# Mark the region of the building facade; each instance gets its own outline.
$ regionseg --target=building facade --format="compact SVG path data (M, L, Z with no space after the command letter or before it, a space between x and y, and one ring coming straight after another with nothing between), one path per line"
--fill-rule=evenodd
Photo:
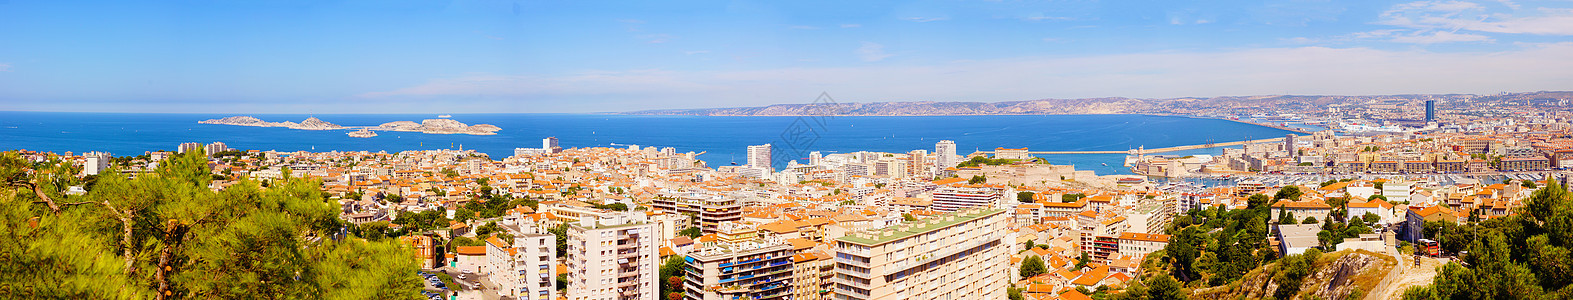
M619 214L610 214L594 218L586 218L569 226L565 264L568 270L567 298L573 300L616 300L661 299L657 292L658 248L659 242L655 224L648 221L643 212L636 211Z
M948 187L944 187L936 190L932 193L933 196L932 209L939 211L955 211L964 208L977 206L989 208L994 208L999 202L1003 196L1000 191L992 188Z
M684 299L695 300L720 300L743 299L768 300L777 299L793 299L794 263L792 246L784 242L744 242L710 247L690 254L685 258L686 272L684 279Z
M1011 245L1004 240L1011 218L1001 209L968 208L960 211L879 229L854 233L835 240L835 273L832 299L844 300L861 299L1006 299L1005 289L1010 279L1007 272Z

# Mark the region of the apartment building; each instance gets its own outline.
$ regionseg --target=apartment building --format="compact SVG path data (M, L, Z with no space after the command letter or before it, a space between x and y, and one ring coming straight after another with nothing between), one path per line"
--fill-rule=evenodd
M917 221L874 230L855 232L836 240L833 299L843 300L862 299L1005 299L1005 288L1009 280L1007 269L1010 246L1004 239L1011 218L1003 209L969 208Z
M557 298L555 271L551 268L555 255L556 241L554 235L534 230L534 226L525 226L521 232L517 232L511 244L507 243L496 237L488 239L486 245L487 268L493 282L499 286L498 294L524 300L549 300Z
M602 215L597 218L586 218L569 226L566 258L565 263L568 269L567 298L573 300L614 300L657 299L657 278L658 262L657 249L659 242L655 223L650 222L643 211L628 212Z
M687 271L684 277L684 299L695 300L719 300L742 299L768 300L775 299L792 299L792 290L794 278L794 252L791 245L782 240L777 239L772 241L751 241L736 243L725 243L706 248L689 254L686 258Z
M697 217L698 225L704 233L714 233L722 222L734 222L742 219L743 213L743 204L736 198L719 195L687 194L685 195L665 195L657 197L653 202L653 206L659 210L680 215L691 215Z
M987 208L994 208L1003 197L1000 191L992 188L954 187L942 187L933 192L932 209L946 212L959 210L963 208L976 206Z

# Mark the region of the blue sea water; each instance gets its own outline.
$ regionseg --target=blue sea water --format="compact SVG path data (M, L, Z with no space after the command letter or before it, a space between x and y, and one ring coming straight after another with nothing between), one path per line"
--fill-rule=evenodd
M1034 151L1125 150L1141 146L1154 148L1285 136L1288 131L1222 120L1166 116L1128 115L905 116L901 117L732 117L607 115L587 114L454 114L451 119L469 124L492 124L504 129L496 135L450 135L403 132L381 132L374 138L350 138L344 130L325 131L196 124L202 120L232 116L216 114L136 114L102 113L0 112L0 150L22 149L60 153L69 152L105 151L117 156L138 155L154 150L173 150L179 143L220 141L235 149L294 151L389 151L470 148L498 159L512 155L514 147L540 147L543 137L556 136L563 147L619 146L634 145L676 148L680 152L706 152L699 157L713 167L745 162L747 145L772 143L778 168L793 159L806 163L807 151L830 153L861 151L898 152L922 149L932 152L938 140L955 140L959 155L997 147L1016 148L1027 147ZM374 125L393 121L433 119L436 115L356 114L316 115L292 114L252 115L271 122L303 120L311 116L340 125ZM1131 173L1121 166L1123 154L1042 155L1053 164L1070 164L1102 175ZM1169 153L1183 155L1220 153L1218 148Z

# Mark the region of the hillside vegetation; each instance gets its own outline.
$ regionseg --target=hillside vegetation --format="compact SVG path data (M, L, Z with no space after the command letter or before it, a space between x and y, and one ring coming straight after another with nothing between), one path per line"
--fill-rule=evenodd
M1468 254L1463 256L1463 264L1450 263L1440 268L1432 286L1411 288L1404 293L1404 299L1573 299L1573 243L1573 195L1552 179L1547 186L1536 191L1514 215L1458 226L1456 232L1467 232L1476 237L1468 243Z
M258 182L243 181L217 192L208 188L212 176L206 157L199 152L178 155L163 162L156 172L139 174L132 180L112 170L102 176L77 178L77 169L59 160L27 161L12 151L0 155L0 241L0 296L17 299L420 299L421 282L413 275L419 266L410 249L392 240L370 241L343 234L346 224L337 218L338 206L324 197L319 182L296 178L276 180L264 189ZM81 185L88 191L82 195L64 195L63 187Z

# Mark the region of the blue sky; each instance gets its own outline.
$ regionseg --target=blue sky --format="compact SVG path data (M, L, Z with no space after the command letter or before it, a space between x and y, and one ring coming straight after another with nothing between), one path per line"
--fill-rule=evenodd
M0 110L57 111L266 113L339 113L592 112L668 108L726 107L808 102L824 91L842 102L917 101L997 101L1092 97L1192 97L1275 94L1486 93L1573 89L1573 1L1205 1L739 1L672 2L528 1L182 1L145 3L11 0L0 4Z

